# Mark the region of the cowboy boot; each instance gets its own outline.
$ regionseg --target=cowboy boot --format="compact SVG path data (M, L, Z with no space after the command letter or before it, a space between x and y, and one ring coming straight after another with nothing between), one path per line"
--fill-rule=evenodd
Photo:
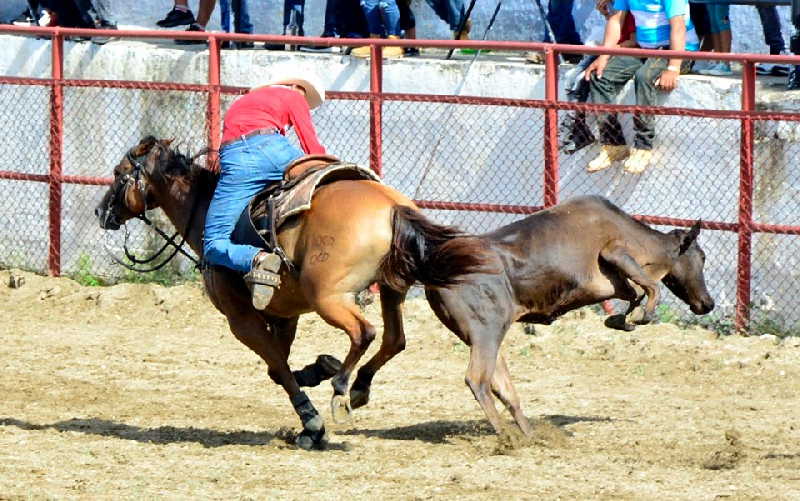
M252 306L258 310L264 310L270 302L276 288L280 286L280 277L278 273L281 265L281 259L277 254L261 251L254 257L250 272L244 275L245 280L251 288L252 292Z
M370 55L370 46L362 46L353 49L350 53L353 56L363 58L368 58ZM371 33L369 37L372 38L380 38L380 35Z

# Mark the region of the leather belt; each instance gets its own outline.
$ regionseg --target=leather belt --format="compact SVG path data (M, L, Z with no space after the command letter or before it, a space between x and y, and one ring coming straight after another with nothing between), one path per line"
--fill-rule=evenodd
M236 142L244 140L255 136L262 135L269 135L274 134L279 132L279 130L275 128L264 128L260 129L256 129L230 140L224 142L220 144L220 149L225 147Z

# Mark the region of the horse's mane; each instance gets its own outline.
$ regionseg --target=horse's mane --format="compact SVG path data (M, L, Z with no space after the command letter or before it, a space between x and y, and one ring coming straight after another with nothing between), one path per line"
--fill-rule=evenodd
M200 195L206 194L210 197L216 187L219 177L219 173L211 170L196 161L198 158L206 156L210 150L206 148L192 155L187 150L180 146L174 148L163 146L167 153L166 158L160 167L161 172L165 175L179 182L189 185L194 185L200 188Z

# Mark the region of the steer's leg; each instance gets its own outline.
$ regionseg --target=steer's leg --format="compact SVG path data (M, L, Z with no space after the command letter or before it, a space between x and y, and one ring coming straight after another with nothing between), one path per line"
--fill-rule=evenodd
M520 400L511 380L507 365L501 352L497 359L495 371L492 383L492 391L504 404L512 415L516 423L525 435L531 436L533 432L530 423L521 408Z
M651 322L653 318L655 308L660 298L660 294L658 284L650 278L628 252L626 248L620 245L613 245L601 251L601 257L609 263L617 268L623 276L628 278L644 290L648 298L646 302L642 319L638 323L646 324Z

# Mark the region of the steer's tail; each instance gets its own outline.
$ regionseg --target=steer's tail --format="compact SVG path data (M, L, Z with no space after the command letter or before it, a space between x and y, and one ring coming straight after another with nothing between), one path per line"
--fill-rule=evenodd
M436 224L425 217L420 211L404 206L396 206L393 210L392 218L393 238L390 251L384 258L380 267L381 281L396 290L405 290L417 280L425 285L445 287L459 283L463 275L486 270L490 260L490 252L483 241L473 236L468 236L454 227Z

